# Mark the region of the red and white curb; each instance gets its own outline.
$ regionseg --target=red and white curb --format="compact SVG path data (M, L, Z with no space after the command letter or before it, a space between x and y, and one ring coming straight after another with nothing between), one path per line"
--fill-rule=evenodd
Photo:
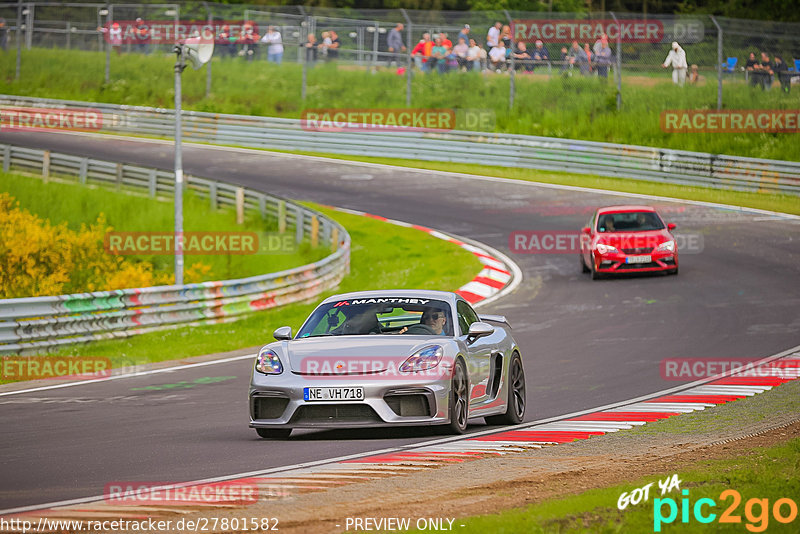
M473 240L455 236L430 228L360 211L331 206L325 206L326 208L345 213L372 218L387 223L408 228L412 228L426 233L433 237L452 243L475 255L483 266L482 270L469 282L455 291L471 304L477 307L499 298L511 292L522 282L522 271L513 261L504 254L485 244Z
M800 345L752 364L757 370L763 364L769 363L768 373L725 373L650 395L594 409L515 426L512 430L496 429L350 456L183 483L173 487L191 487L230 481L257 486L260 501L285 498L295 498L306 493L326 490L348 484L401 475L454 463L458 463L577 441L704 409L758 394L800 377ZM198 512L198 504L123 505L106 502L102 496L93 497L0 511L0 516L9 517L85 520L161 518ZM217 505L222 508L238 508L234 505Z

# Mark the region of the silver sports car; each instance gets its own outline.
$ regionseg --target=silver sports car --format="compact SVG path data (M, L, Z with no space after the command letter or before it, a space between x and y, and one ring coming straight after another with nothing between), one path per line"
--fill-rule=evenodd
M523 420L526 404L524 371L520 351L510 332L510 327L503 316L478 315L464 299L455 293L417 290L386 290L358 292L332 296L321 303L310 315L295 336L286 325L274 331L276 341L261 348L255 361L249 392L250 425L261 437L286 438L294 428L332 428L407 425L448 425L453 433L463 433L470 418L485 417L489 424L517 424Z

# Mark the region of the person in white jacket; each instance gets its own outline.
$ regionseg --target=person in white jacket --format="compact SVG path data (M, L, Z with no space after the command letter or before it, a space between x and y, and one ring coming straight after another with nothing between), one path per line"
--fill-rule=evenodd
M673 70L672 77L673 83L683 87L685 82L688 66L685 51L679 45L677 42L672 42L672 47L665 60L662 67L665 68L672 66Z

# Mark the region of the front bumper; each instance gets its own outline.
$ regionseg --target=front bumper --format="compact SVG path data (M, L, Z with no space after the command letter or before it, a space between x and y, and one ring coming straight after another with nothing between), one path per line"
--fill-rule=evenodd
M663 252L653 251L647 254L651 257L651 261L647 263L627 263L628 255L622 252L617 252L601 254L594 250L592 255L595 265L595 271L599 273L610 274L638 273L651 272L672 271L678 269L678 254L675 252ZM638 256L641 254L632 254L629 256Z
M310 376L297 375L288 370L280 375L269 375L253 374L249 390L250 428L350 428L384 426L412 426L446 424L449 420L450 373L443 370L433 377L413 374L402 377L395 376L390 378L380 375ZM353 401L304 401L304 389L309 387L315 388L338 387L359 387L364 389L365 400Z

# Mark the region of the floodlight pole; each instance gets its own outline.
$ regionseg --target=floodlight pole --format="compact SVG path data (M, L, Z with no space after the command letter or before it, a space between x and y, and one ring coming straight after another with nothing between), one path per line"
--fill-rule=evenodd
M177 59L174 67L175 79L174 85L175 103L175 132L174 169L175 176L174 193L174 208L175 226L174 247L175 255L174 268L176 285L183 285L184 264L183 243L183 204L182 200L183 182L182 155L181 144L182 140L181 93L181 75L186 66L183 45L177 44L174 49Z

